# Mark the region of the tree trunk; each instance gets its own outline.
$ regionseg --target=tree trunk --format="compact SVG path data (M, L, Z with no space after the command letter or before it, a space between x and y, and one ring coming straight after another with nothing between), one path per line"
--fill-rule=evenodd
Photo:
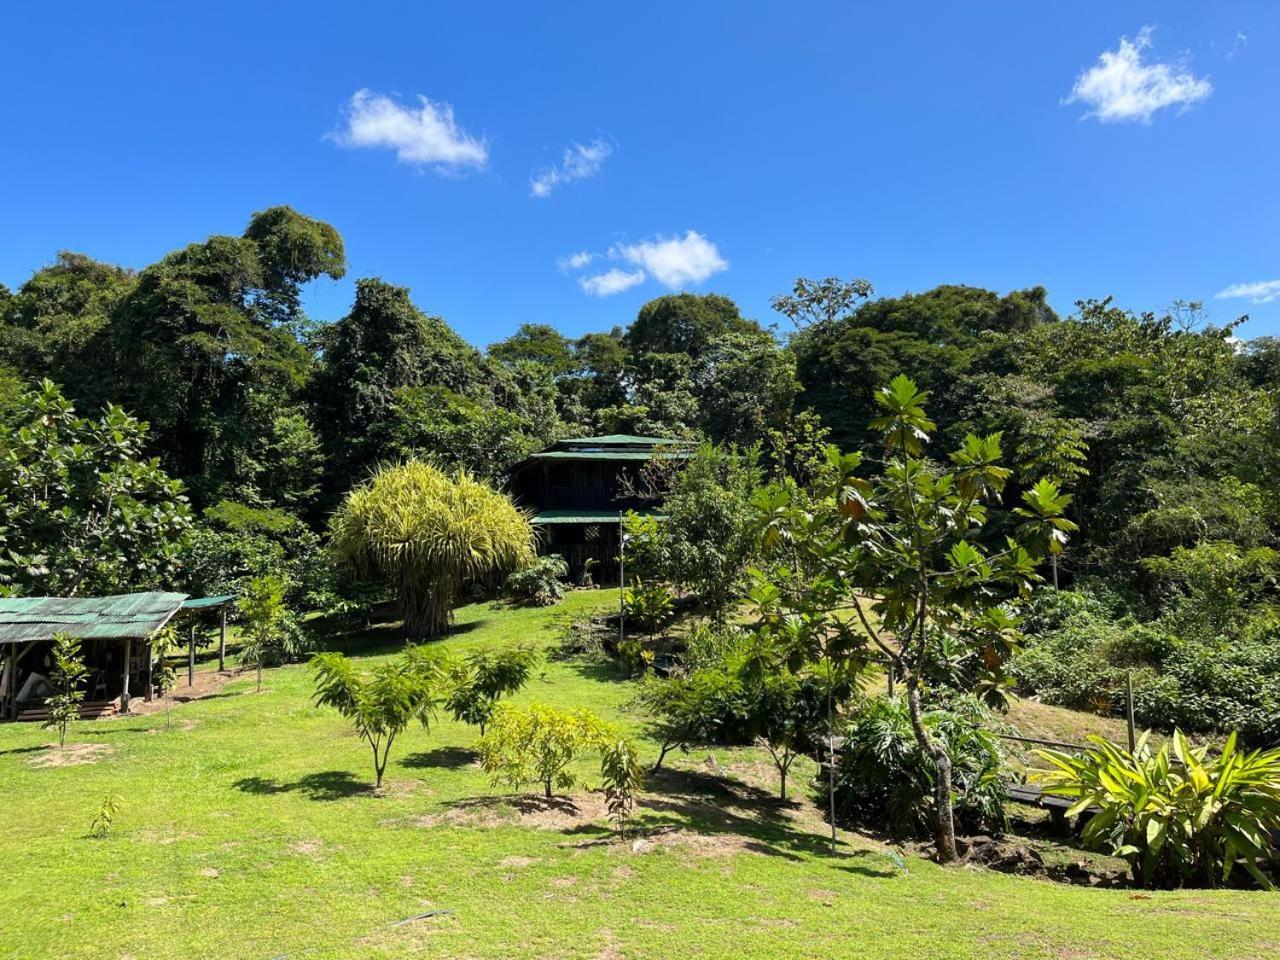
M257 665L257 692L262 692L263 669L260 659Z
M457 584L451 581L434 584L426 590L418 582L403 578L400 586L399 599L403 623L403 630L406 641L413 642L442 635L448 629Z
M954 862L958 857L955 838L954 816L952 806L952 764L945 748L930 736L923 724L918 681L915 671L911 671L906 678L907 694L911 722L917 741L934 762L936 774L935 779L935 830L938 861L942 863Z
M552 781L549 779L544 781L545 797L547 800L551 800L553 795L552 792Z

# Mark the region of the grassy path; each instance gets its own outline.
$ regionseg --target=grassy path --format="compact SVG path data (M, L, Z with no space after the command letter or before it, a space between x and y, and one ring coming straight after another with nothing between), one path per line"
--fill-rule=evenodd
M654 781L644 815L652 837L640 850L609 842L597 797L581 789L572 803L547 805L497 798L468 752L476 731L449 721L405 735L393 758L386 795L372 796L367 752L337 715L311 707L305 668L269 670L265 693L255 695L249 675L223 687L217 696L174 709L170 730L163 715L81 724L72 731L80 764L48 766L50 734L32 725L0 725L0 958L242 958L449 957L665 958L690 957L1116 958L1162 960L1280 956L1280 920L1273 895L1224 891L1146 895L1070 887L911 859L903 863L871 841L855 839L834 859L824 851L823 825L806 803L782 807L767 796L773 770L756 751L717 750L675 759L675 771ZM520 698L589 708L635 731L643 726L626 708L634 688L606 666L547 662ZM480 604L462 609L448 647L550 641L555 617L613 600L610 594L577 593L556 610L508 610ZM105 797L121 796L121 810L108 838L86 839L87 826ZM353 639L351 651L374 657L396 649L390 633ZM434 909L452 912L396 926L396 922Z

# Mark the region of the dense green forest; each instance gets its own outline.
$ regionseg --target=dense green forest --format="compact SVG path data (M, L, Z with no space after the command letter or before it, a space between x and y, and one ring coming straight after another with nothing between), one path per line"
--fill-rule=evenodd
M877 298L866 280L802 280L775 300L776 318L748 319L727 296L680 293L648 302L629 325L569 338L547 324L525 324L482 351L415 305L408 290L377 278L359 279L350 313L330 324L306 316L299 291L318 276L343 277L348 265L338 230L283 206L254 214L241 236L210 236L137 272L66 251L14 291L0 287L0 583L10 593L102 592L177 583L194 593L224 589L263 571L282 577L297 608L327 608L355 602L321 554L325 525L344 494L380 463L413 457L501 484L510 465L556 438L609 433L686 437L709 444L672 508L691 518L672 535L683 540L684 567L705 573L709 542L726 577L745 576L751 549L728 559L736 519L698 506L708 484L746 511L751 489L781 479L810 484L828 445L876 458L876 391L904 372L926 393L939 463L972 434L998 434L1002 463L1012 471L1000 497L1012 506L1039 480L1049 478L1072 498L1066 515L1079 527L1051 571L1062 591L1042 591L1026 614L1026 646L1011 663L1018 690L1079 708L1110 709L1128 671L1136 671L1140 717L1147 722L1193 730L1236 729L1255 743L1280 741L1280 623L1275 606L1280 344L1234 337L1236 326L1204 323L1196 304L1175 304L1166 315L1136 314L1107 299L1082 301L1068 318L1053 312L1041 287L1007 293L949 284L918 294ZM723 603L723 579L702 589L691 573L689 589ZM985 536L998 537L1005 513L994 513Z

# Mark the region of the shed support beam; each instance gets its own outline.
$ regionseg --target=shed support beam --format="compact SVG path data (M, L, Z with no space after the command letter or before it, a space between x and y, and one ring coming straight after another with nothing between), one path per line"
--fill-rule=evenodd
M227 616L225 603L221 610L219 649L219 672L225 671L226 636L227 630Z
M16 683L17 657L17 644L9 644L8 667L5 677L5 686L3 702L3 715L10 719L16 719L17 711L16 695L17 689Z
M189 670L188 687L194 686L197 629L196 624L193 622L190 629L189 652L189 662L188 666Z
M144 702L151 702L153 698L153 673L154 651L152 640L149 637L146 644L146 662L145 679Z
M132 654L132 638L125 638L124 661L122 673L121 713L129 713L130 694L129 689L130 673Z

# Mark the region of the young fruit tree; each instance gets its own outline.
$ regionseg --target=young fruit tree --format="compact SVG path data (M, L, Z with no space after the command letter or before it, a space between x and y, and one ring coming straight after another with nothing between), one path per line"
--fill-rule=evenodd
M834 483L823 498L789 509L787 491L775 492L764 531L781 557L792 557L795 576L782 588L802 595L788 602L813 617L822 611L849 610L904 688L914 736L935 767L935 833L938 860L948 862L957 859L953 810L952 759L945 744L925 725L923 696L940 653L976 664L975 675L963 678L974 689L1000 689L999 676L1016 639L1017 618L1008 601L1026 596L1039 581L1038 560L1061 551L1073 524L1061 515L1070 500L1046 479L1023 491L1016 529L1021 540L995 537L993 520L1011 471L1000 465L1000 435L968 436L945 464L927 457L926 449L936 425L925 414L926 395L906 376L899 376L875 395L881 413L871 425L884 438L880 472L872 478L860 477L861 455L831 453ZM802 594L810 590L820 602L807 604Z
M441 670L437 662L417 648L411 647L397 657L382 662L370 673L362 673L342 654L334 652L321 653L313 657L310 664L316 683L315 704L333 708L350 721L358 734L371 749L375 772L375 789L380 790L392 747L397 737L416 719L428 729L438 702L437 691L441 681Z
M88 673L81 654L79 639L64 633L55 634L52 655L53 666L49 678L55 692L44 701L48 715L43 727L58 729L59 746L64 746L69 725L79 717L80 705L85 695L81 685Z
M450 688L444 705L456 721L479 726L482 737L500 699L516 692L524 686L538 658L537 651L530 647L520 646L496 651L475 651L449 669L448 681Z
M539 704L519 707L503 704L494 713L488 731L479 743L482 767L495 785L505 783L518 790L528 783L541 783L546 799L553 797L553 788L570 789L577 781L569 766L583 751L604 746L612 734L598 717L586 710L561 710Z
M282 662L291 653L298 627L284 602L285 586L280 578L268 575L254 578L246 583L237 601L237 606L243 621L242 635L241 662L256 666L258 692L262 691L263 664Z
M534 531L528 519L503 493L463 472L451 475L422 462L411 460L379 468L367 482L351 490L330 521L330 548L335 558L361 578L387 580L397 592L407 640L415 640L440 635L448 627L455 598L463 582L496 576L532 563L534 556Z

